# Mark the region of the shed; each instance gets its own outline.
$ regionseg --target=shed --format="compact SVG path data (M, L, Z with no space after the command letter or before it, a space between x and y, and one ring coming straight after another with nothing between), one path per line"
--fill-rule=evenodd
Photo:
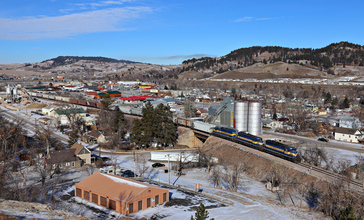
M152 185L140 182L130 179L110 174L95 173L79 183L75 185L75 194L76 196L96 204L116 211L124 215L128 215L163 203L169 201L169 190Z

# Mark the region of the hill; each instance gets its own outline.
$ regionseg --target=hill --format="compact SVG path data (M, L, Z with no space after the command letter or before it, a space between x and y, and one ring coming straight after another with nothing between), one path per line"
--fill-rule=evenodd
M291 77L291 73L295 73L300 77L307 74L307 77L314 76L319 77L327 73L332 75L339 74L348 73L348 71L338 70L343 68L355 66L359 67L363 66L364 60L364 46L347 42L342 42L338 43L333 43L325 47L317 49L307 48L291 48L275 46L268 46L264 47L258 46L237 49L224 56L218 58L206 57L198 59L191 59L183 61L183 71L204 71L209 70L217 73L232 72L237 72L254 73L256 77L265 77L264 74L269 76L271 74L275 75L279 72L283 75L287 75ZM274 72L275 65L270 65L279 62L281 67L285 63L289 71L282 70ZM363 74L362 68L358 68L354 71L349 71L350 73ZM240 69L253 67L255 68L244 71ZM258 64L263 64L268 67L255 65ZM297 67L298 64L303 67ZM224 76L216 76L220 78ZM256 74L263 74L259 76Z

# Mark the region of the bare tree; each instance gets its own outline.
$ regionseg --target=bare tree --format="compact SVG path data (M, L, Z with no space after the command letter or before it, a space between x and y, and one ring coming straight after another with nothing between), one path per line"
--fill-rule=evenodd
M136 158L136 167L138 171L140 176L143 177L144 177L145 172L149 169L149 165L148 167L147 162L148 161L147 156L142 154L143 155L137 155Z

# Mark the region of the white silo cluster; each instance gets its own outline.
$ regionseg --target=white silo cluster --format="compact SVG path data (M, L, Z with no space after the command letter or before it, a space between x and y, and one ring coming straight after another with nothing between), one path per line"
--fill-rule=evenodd
M253 135L261 135L262 126L261 122L261 118L262 104L259 102L235 102L234 114L235 118L235 127L238 131L242 131L247 132Z
M12 86L8 85L6 88L6 93L7 99L12 99L17 97L18 95L18 88L16 86Z
M235 124L235 128L239 131L247 131L248 129L248 113L249 103L247 102L235 102L234 112Z

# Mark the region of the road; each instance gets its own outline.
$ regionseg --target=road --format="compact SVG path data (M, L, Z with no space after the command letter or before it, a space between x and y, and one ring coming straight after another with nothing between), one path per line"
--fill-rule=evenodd
M298 140L300 144L306 144L309 146L316 146L320 147L329 148L341 149L355 152L360 153L364 153L364 144L362 147L358 144L352 144L345 142L333 141L325 142L317 141L317 139L310 138L298 136L296 135L284 134L273 132L267 131L263 131L263 133L264 133L280 137L283 137Z
M35 120L34 119L34 123L32 119L31 121L26 119L23 117L14 113L11 112L13 111L6 109L1 109L1 112L2 116L11 119L15 119L23 122L24 124L21 126L25 129L33 132L36 133L37 129L37 125ZM62 143L67 144L68 144L68 138L66 138L53 132L51 135L52 137L61 141Z

